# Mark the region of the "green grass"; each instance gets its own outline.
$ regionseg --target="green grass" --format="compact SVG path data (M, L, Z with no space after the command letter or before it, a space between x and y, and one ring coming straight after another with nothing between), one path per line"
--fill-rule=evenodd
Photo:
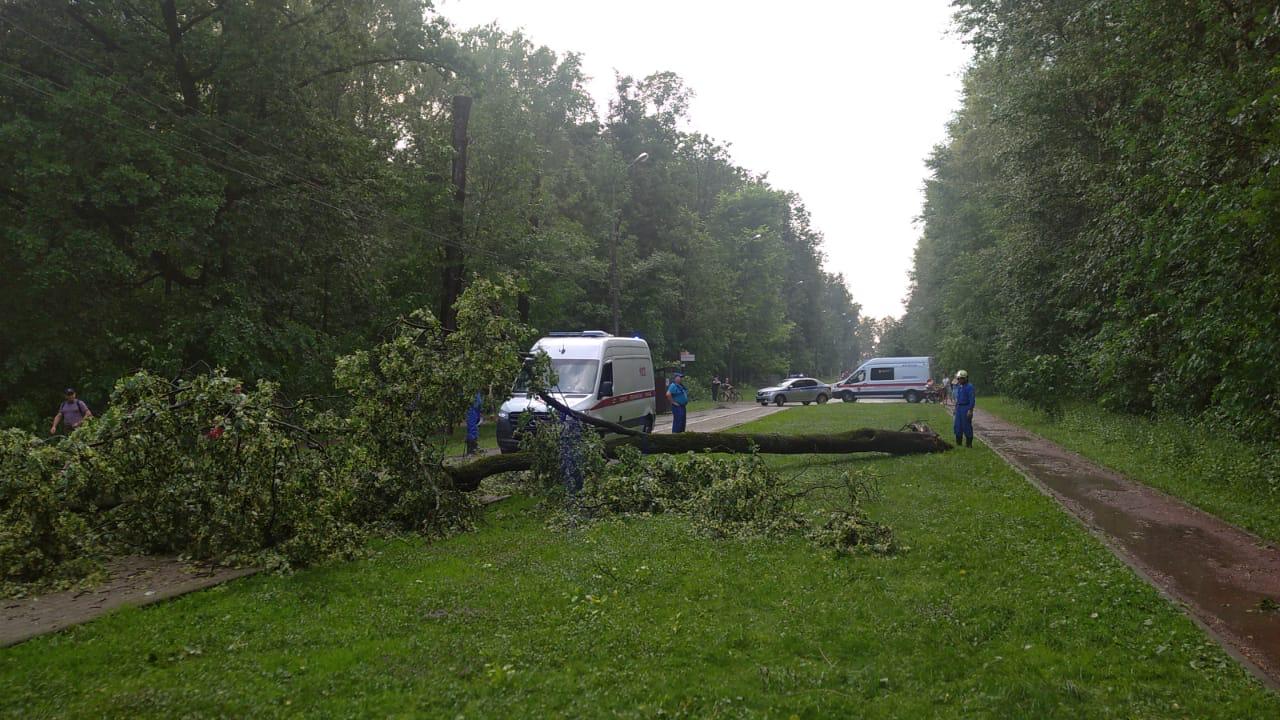
M893 557L834 557L802 540L709 540L676 516L603 522L568 531L547 527L547 513L527 498L492 506L483 529L442 542L382 542L370 560L334 564L285 577L259 576L150 608L121 610L95 623L0 651L0 713L16 716L144 716L655 717L1280 717L1280 699L1257 684L1182 614L1129 571L1077 524L985 449L906 458L786 457L775 462L802 483L818 483L859 467L879 473L882 498L868 506L873 517L891 523L909 550ZM837 404L776 414L753 424L757 431L818 432L862 426L897 427L918 417L943 427L947 419L933 406ZM831 501L817 494L815 509Z
M456 426L453 433L447 438L445 451L447 456L459 456L465 454L465 447L466 427L464 423ZM496 421L487 418L479 427L478 444L481 449L497 449L496 434Z
M1021 403L1003 398L981 399L980 407L1143 483L1161 489L1231 523L1244 527L1268 540L1280 542L1280 459L1278 449L1241 441L1227 432L1196 424L1192 427L1171 418L1153 419L1107 412L1094 405L1078 404L1068 406L1058 418L1052 418Z

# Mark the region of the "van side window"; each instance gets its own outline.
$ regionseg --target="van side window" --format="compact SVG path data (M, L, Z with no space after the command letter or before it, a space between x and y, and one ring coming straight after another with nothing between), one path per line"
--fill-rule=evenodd
M864 371L859 370L850 378L850 382L855 383L863 382L865 375Z
M612 360L604 363L601 376L601 386L607 382L612 384L614 380L613 365Z
M872 381L885 380L894 380L894 367L877 367L870 370L870 378Z

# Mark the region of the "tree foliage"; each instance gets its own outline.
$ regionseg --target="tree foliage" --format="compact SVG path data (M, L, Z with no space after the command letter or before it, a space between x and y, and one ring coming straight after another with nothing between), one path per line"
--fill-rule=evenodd
M334 358L370 343L387 321L421 307L438 307L444 247L461 247L468 279L514 278L522 285L530 323L540 331L610 326L608 258L617 239L623 332L647 336L662 361L685 349L698 353L698 368L746 379L792 370L822 374L850 364L862 351L858 309L842 279L822 270L821 235L810 226L801 201L733 163L725 145L683 127L693 94L673 72L617 79L617 95L603 118L586 90L580 61L493 26L461 32L439 16L427 0L240 2L197 0L47 2L20 0L0 7L0 307L0 416L30 426L68 383L100 407L117 377L141 366L169 378L196 367L226 367L232 375L266 378L287 398L331 388ZM461 237L451 223L449 98L461 93L475 98L469 131L469 178Z
M1057 0L1039 3L962 0L956 3L958 25L976 52L966 77L963 106L950 124L948 140L931 157L922 237L917 248L908 311L894 338L919 354L936 354L947 367L965 367L981 382L1025 396L1080 394L1121 410L1185 414L1209 411L1254 434L1274 436L1280 429L1280 273L1280 164L1280 18L1273 3L1256 1L1200 2Z
M475 501L455 487L443 464L445 435L478 390L508 380L521 364L516 340L528 331L514 319L515 287L478 280L466 290L458 305L458 329L447 333L430 313L422 310L396 323L385 342L338 359L336 396L283 403L275 383L263 380L250 389L220 368L174 382L142 370L116 382L108 411L82 424L68 436L42 440L14 427L0 433L0 583L70 580L86 573L94 559L110 553L167 553L225 561L249 561L288 566L357 552L369 532L411 532L437 537L472 526Z

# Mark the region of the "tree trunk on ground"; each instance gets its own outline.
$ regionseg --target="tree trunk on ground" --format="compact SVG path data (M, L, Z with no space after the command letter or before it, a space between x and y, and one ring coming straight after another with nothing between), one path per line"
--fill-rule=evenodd
M648 454L677 454L694 451L738 453L750 452L753 447L763 454L842 454L868 452L878 452L896 455L931 453L949 450L951 446L933 433L891 431L865 428L839 433L820 435L743 434L723 433L639 434L611 440L609 446L611 452L622 445L636 447ZM470 492L476 489L483 478L499 473L526 470L532 468L533 458L531 453L519 452L510 454L489 456L479 460L445 468L459 490Z

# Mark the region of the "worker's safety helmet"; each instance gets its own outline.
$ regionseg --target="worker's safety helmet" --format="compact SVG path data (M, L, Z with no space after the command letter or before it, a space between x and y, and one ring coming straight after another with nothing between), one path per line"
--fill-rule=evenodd
M956 373L956 377L961 378L968 378L968 374L966 370L960 370Z

